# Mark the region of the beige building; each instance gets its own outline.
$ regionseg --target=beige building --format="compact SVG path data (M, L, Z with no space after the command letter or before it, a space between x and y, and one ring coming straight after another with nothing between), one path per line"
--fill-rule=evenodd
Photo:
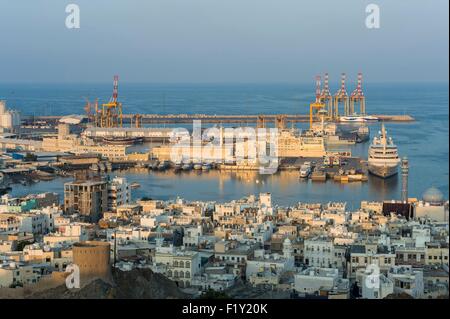
M32 265L20 265L15 262L10 263L5 265L0 266L0 288L7 288L19 285L21 286L25 285L29 285L37 283L41 277L41 269L37 268Z
M448 266L449 264L449 245L446 243L428 243L427 245L426 243L425 254L425 264L428 265L442 265L444 264Z
M300 136L289 130L283 130L279 133L278 140L278 156L281 157L321 157L326 155L326 152L324 140L322 137L308 137Z
M106 145L93 143L92 141L79 139L78 135L70 134L70 128L68 124L59 124L58 129L58 134L45 136L42 142L42 147L43 151L56 152L70 152L77 155L90 154L98 154L105 158L112 160L127 160L127 146L123 145Z
M192 251L187 251L177 250L173 246L169 247L157 247L155 254L154 261L156 265L165 265L166 269L165 274L168 278L176 282L178 286L182 288L191 286L192 280L200 271L200 256L198 252Z
M225 140L228 138L234 144L230 146L223 144L208 148L206 144L199 146L190 144L184 145L173 144L156 147L152 149L152 157L162 160L169 160L182 161L184 158L195 161L200 159L205 160L212 160L216 162L222 163L226 161L235 161L241 164L246 162L250 164L254 162L257 163L258 154L261 153L258 149L261 144L243 134L240 138L235 140L236 136L225 136ZM266 149L266 154L280 157L321 157L327 154L323 137L312 137L302 136L291 130L280 130L275 145L271 145L270 136L267 136L266 147L276 148L270 150L271 154Z
M74 182L66 183L64 187L64 208L66 214L79 214L87 217L89 221L97 222L101 218L101 214L108 210L108 190L106 181L76 181Z

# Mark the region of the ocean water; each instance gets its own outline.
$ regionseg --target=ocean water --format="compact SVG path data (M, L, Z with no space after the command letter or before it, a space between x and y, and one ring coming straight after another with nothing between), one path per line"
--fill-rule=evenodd
M129 173L118 172L115 174L127 176L130 181L136 181L142 185L133 195L137 198L143 196L166 199L178 196L191 200L212 200L225 201L260 192L272 192L275 203L288 206L299 201L322 202L341 200L357 206L361 200L373 200L396 199L400 198L401 176L383 180L371 176L368 182L343 184L331 182L321 183L299 181L297 172L283 172L270 176L261 176L250 173L225 173L211 172L204 174L195 173L174 175L170 172L165 173L139 172ZM398 83L392 84L368 83L364 85L367 112L371 114L409 114L417 120L412 123L385 123L388 133L398 146L400 155L408 157L410 163L409 196L420 198L425 190L432 186L439 188L447 199L449 194L449 116L448 83ZM119 98L123 103L125 113L147 113L170 114L180 113L237 114L274 114L278 113L295 114L306 114L314 93L313 84L124 84L119 85ZM6 99L9 107L17 109L28 115L61 115L82 113L86 97L92 100L99 97L100 103L109 99L112 84L0 84L0 99ZM12 192L17 195L46 190L62 192L62 185L68 179L59 179L49 182L44 182L27 187L15 185ZM367 157L368 142L351 148L354 155ZM379 131L380 124L371 124L371 136ZM331 86L332 93L338 88Z

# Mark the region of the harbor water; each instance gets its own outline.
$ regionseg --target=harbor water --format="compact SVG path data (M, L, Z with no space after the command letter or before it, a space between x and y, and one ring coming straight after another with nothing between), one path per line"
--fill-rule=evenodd
M361 200L381 200L400 199L401 175L384 180L370 175L368 182L342 184L331 181L320 183L299 180L297 172L280 172L274 175L259 175L253 172L222 172L214 171L199 173L195 172L175 174L171 171L163 172L136 170L114 172L113 175L126 176L130 182L137 182L142 186L132 192L135 198L146 196L159 199L172 199L178 196L191 200L205 200L226 201L261 192L272 192L274 204L291 205L300 201L311 202L346 201L352 206L358 207ZM417 120L411 123L385 123L388 134L398 146L400 156L407 156L410 164L409 183L409 196L420 198L425 190L432 186L439 188L447 199L449 194L449 124L448 83L374 84L369 83L365 85L366 107L369 114L409 114ZM269 114L282 113L291 114L307 114L309 103L313 98L313 85L291 84L209 84L205 85L197 84L132 84L122 83L118 97L123 103L125 113L194 114L200 113L215 114ZM27 115L65 115L83 112L84 97L99 98L101 102L108 100L110 93L110 83L103 84L63 85L0 84L0 99L6 99L9 107L17 109ZM17 195L47 191L63 192L63 186L70 178L58 178L54 180L30 185L13 185L12 194ZM368 142L350 147L353 155L367 158ZM371 138L379 131L380 123L370 124ZM305 128L307 123L300 123L299 128ZM331 87L333 93L338 88Z

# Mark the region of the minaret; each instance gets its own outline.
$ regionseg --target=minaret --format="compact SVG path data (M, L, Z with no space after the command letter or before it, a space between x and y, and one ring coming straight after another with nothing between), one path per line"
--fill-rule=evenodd
M156 231L157 235L155 240L156 242L156 248L161 248L163 245L164 239L162 235L162 229L158 226Z
M401 198L401 199L403 203L407 203L408 199L408 181L409 163L407 157L404 157L401 162L402 185Z

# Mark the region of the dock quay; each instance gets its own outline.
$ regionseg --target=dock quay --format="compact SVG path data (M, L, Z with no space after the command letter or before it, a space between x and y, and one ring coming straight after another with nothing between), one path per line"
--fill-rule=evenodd
M314 182L323 182L330 180L343 183L352 182L364 182L368 180L368 171L364 161L358 157L347 157L338 165L328 165L324 162L324 158L318 157L303 157L299 158L281 158L279 163L278 170L281 171L298 171L305 162L311 162L313 170L305 180L310 179ZM260 169L258 165L230 165L220 165L219 169L223 171L256 171Z
M225 123L233 124L252 123L256 123L261 120L267 123L275 123L277 119L282 118L287 122L309 122L309 115L305 114L267 114L245 115L225 115L193 114L170 114L166 115L158 114L141 114L141 124L166 124L191 123L195 120L200 120L204 123L214 124ZM393 115L373 114L373 116L378 117L380 121L389 122L411 122L415 120L411 115ZM25 116L24 121L44 121L50 123L55 123L60 120L63 116ZM130 124L133 120L134 114L123 114L123 124Z

